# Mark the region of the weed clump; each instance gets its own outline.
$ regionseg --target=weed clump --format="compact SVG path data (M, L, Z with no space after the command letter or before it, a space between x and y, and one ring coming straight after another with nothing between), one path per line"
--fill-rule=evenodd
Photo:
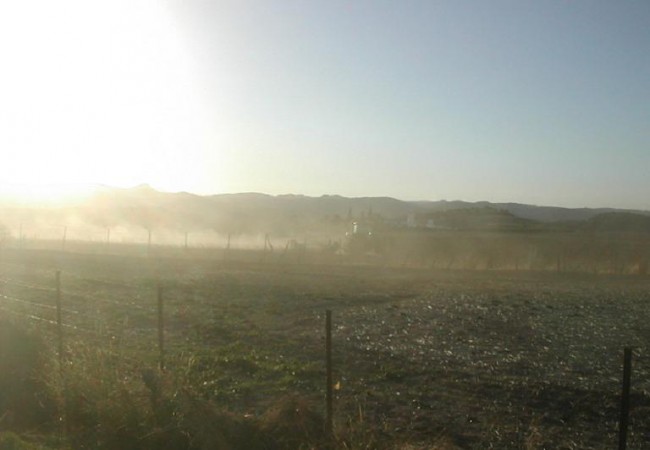
M290 396L281 399L268 410L260 419L260 430L271 438L275 449L289 450L305 448L320 448L326 441L323 416L314 410L313 406L303 398Z
M1 319L0 324L0 423L4 429L20 430L37 428L46 425L56 414L56 402L50 393L45 380L52 367L48 360L48 348L41 336L6 319Z
M13 432L5 431L0 432L0 450L46 450L46 448L42 446L26 441Z

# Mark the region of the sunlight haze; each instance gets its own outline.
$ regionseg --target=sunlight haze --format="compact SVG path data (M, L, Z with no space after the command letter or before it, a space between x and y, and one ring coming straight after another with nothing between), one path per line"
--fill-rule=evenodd
M575 207L594 206L650 209L650 136L647 132L650 103L650 2L571 1L526 2L516 1L327 1L115 1L64 1L4 2L0 8L0 49L4 64L0 77L0 184L22 192L47 191L47 185L85 186L95 184L127 187L147 183L159 190L199 193L252 192L358 196L390 196L408 200L461 199L471 201L518 202Z

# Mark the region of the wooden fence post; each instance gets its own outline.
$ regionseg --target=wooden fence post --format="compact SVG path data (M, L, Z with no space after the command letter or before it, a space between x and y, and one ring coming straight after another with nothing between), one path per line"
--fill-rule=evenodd
M326 313L326 389L326 433L330 438L333 434L333 387L332 364L332 314L331 310L327 310Z
M61 273L58 269L55 274L56 292L56 316L57 328L58 350L58 354L59 364L61 372L63 372L63 365L64 361L63 354L63 332L62 325L61 302L61 282L60 277Z
M625 450L627 443L627 433L629 421L630 398L632 349L630 348L624 348L624 370L622 391L621 404L621 410L619 432L619 450Z
M63 389L63 399L62 426L61 430L64 436L69 435L69 429L68 410L69 406L68 399L68 388L67 381L65 377L65 370L64 365L65 361L64 354L63 336L62 315L62 309L61 305L62 301L61 288L61 273L59 269L55 273L56 295L56 319L57 327L58 351L59 371Z
M67 226L64 226L62 240L62 251L65 251L66 246L67 232Z
M158 283L157 288L158 317L158 335L159 357L159 367L161 371L165 369L164 350L164 325L163 302L163 292L162 287L160 283Z

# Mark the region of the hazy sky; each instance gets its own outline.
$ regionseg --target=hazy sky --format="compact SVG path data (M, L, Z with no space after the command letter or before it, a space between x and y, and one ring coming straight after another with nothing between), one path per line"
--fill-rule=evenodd
M120 186L148 183L163 190L209 193L247 191L358 196L386 195L404 199L450 199L508 201L569 206L611 206L650 209L650 2L598 0L300 1L65 1L3 2L0 8L0 118L1 180L5 186L31 186L53 183L101 183Z

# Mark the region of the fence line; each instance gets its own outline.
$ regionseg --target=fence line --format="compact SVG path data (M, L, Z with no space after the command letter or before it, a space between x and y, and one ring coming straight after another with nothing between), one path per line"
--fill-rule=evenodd
M10 284L10 285L33 290L37 290L45 292L52 293L56 292L56 289L47 287L33 285L18 281L14 279L10 278L4 278L0 280L0 283Z
M10 296L4 294L0 294L0 298L11 301L17 303L25 304L45 309L53 310L57 310L57 305L50 305L32 301L28 300L21 299L16 297ZM83 316L85 314L75 310L65 309L60 310L69 314Z
M58 326L57 321L45 318L31 314L17 311L9 309L4 306L0 306L0 310L7 313L13 314L17 316L23 317L40 322L49 324L54 326ZM90 330L70 324L62 323L61 326L72 330L79 331L90 334L98 335L91 330Z
M71 292L66 292L66 298L75 298L82 301L92 303L90 304L100 303L109 304L115 306L122 306L141 310L149 312L154 312L155 308L148 308L135 302L128 302L105 299L95 295L91 296L89 295ZM56 289L33 285L24 283L6 278L1 280L0 281L0 285L13 286L26 289L36 290L52 294L56 294ZM16 297L12 297L19 301L33 303L38 306L42 306L46 308L54 309L57 307L50 305L42 304L25 300L21 300ZM83 315L84 313L78 311L63 309L64 312Z
M94 282L100 284L107 284L119 286L129 288L136 289L140 287L138 285L121 281L104 278L89 277L72 272L66 272L66 276L71 276L76 278L82 281L87 281Z
M58 285L58 289L51 289L33 285L20 286L22 283L9 279L6 284L54 293L58 293L61 302L58 307L7 295L0 295L0 298L30 306L88 318L93 317L82 312L60 307L69 298L79 298L94 302L98 302L114 306L122 306L132 308L140 308L155 315L156 308L147 308L140 305L104 299L100 300L92 296L65 292ZM334 382L332 372L332 315L331 310L326 310L325 348L326 356L326 428L331 431L333 427L333 392ZM631 370L631 350L626 348L625 353L624 378L619 436L619 449L625 449L628 425L630 384ZM64 322L60 314L55 321L27 313L10 310L4 305L0 305L0 310L32 320L57 326L59 330L63 328L87 333L98 338L105 338L106 336L91 330ZM157 299L159 358L159 366L162 371L165 367L165 355L164 336L165 326L163 304L163 287L158 283L155 287ZM445 391L440 393L438 397L443 398L455 399L460 397L467 400L470 393L470 400L478 396L480 388L478 386L474 392L460 389L456 392ZM520 351L516 345L503 345L503 352L511 354ZM114 352L114 355L132 363L142 364L142 361ZM650 360L650 356L640 354L634 361ZM476 379L483 378L485 374L476 374ZM532 352L530 347L521 345L528 352ZM153 306L154 295L153 291L151 297ZM497 360L498 355L491 355ZM489 372L486 378L491 378ZM628 363L628 350L630 354Z
M72 297L84 302L84 304L89 305L102 304L121 307L126 307L136 309L142 311L153 313L156 311L153 307L149 308L133 301L131 302L112 300L98 296L91 296L83 294L71 293L66 293L66 298Z

